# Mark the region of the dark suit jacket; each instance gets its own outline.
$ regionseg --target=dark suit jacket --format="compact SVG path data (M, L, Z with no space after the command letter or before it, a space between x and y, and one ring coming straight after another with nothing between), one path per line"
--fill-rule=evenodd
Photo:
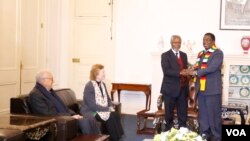
M38 89L34 88L33 89L30 93L29 96L29 103L31 107L32 112L33 114L42 115L72 115L75 113L71 110L68 111L71 111L67 114L68 113L58 113L54 104L55 103L53 103L41 93Z
M173 52L171 48L170 50L166 52L161 55L161 63L163 74L163 79L161 89L161 93L172 97L176 97L179 95L181 87L180 80L180 67L178 63L178 60L174 53ZM180 53L180 57L181 57L183 61L184 69L187 69L188 65L187 54L181 51L179 51Z
M200 81L199 79L200 77L205 75L206 77L206 87L204 92L203 93L207 95L222 94L222 76L221 71L223 60L223 52L219 49L212 53L208 60L207 65L209 66L205 69L198 69L197 72L197 76L196 87L195 85L196 92L198 92L200 88Z

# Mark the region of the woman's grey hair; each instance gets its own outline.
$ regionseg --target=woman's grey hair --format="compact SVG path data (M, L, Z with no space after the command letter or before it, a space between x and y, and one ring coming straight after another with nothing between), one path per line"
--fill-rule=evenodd
M179 38L181 42L181 37L178 35L172 35L170 41L171 44L175 38Z
M37 72L36 77L36 82L40 83L44 78L45 76L45 74L48 74L52 75L52 73L50 71L46 70L39 70L41 71Z

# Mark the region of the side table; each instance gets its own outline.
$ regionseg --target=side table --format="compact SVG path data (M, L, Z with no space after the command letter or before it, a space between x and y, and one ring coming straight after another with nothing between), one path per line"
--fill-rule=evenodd
M139 84L123 83L112 83L111 97L112 101L114 100L114 96L113 96L116 91L117 91L118 96L118 100L120 103L120 94L122 90L131 91L139 91L144 92L144 93L146 97L146 102L145 109L149 110L150 109L151 101L151 84Z

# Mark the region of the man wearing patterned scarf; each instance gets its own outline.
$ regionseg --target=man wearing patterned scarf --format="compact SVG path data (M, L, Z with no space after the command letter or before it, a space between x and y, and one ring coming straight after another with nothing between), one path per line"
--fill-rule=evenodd
M206 139L211 138L212 141L221 141L221 109L222 87L222 76L221 71L223 60L223 52L215 46L215 38L214 34L210 33L206 33L203 38L203 43L204 49L198 54L197 61L194 67L194 71L189 73L195 76L195 87L198 98L199 118L200 132Z

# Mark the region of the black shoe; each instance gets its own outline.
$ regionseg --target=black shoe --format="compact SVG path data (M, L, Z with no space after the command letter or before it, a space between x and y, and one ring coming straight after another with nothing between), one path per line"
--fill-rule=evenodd
M209 136L205 134L201 134L200 136L201 136L203 141L210 141L210 137Z

